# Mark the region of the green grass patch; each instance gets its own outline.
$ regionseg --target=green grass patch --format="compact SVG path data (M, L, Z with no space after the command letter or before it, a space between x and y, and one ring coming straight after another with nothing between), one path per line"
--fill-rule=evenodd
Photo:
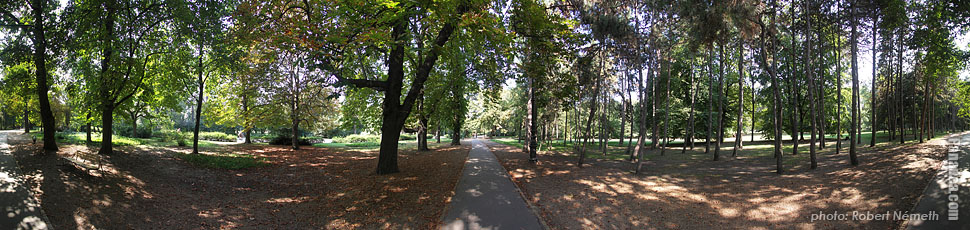
M195 165L208 168L223 169L241 169L264 166L269 164L264 160L266 159L256 157L251 155L229 154L217 154L213 155L207 154L188 154L178 153L176 157Z

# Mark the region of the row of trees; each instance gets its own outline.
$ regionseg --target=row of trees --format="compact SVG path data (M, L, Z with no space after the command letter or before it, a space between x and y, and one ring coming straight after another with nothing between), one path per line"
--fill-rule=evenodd
M802 140L808 132L807 145L812 168L817 167L816 151L834 143L837 154L848 143L850 164L858 165L857 151L863 127L874 134L867 145L875 146L879 131L889 132L889 141L924 140L935 136L937 131L967 128L965 98L968 82L957 75L966 67L967 53L956 46L954 31L967 27L966 3L954 1L806 1L704 1L616 2L595 4L584 11L581 2L563 2L545 7L546 14L583 22L569 32L588 39L570 40L565 36L546 39L560 47L579 47L561 59L543 60L547 74L535 78L545 79L563 76L558 82L568 84L578 81L579 89L558 95L564 87L558 84L530 84L530 79L523 80L501 100L493 100L475 120L477 131L503 135L524 135L531 158L535 161L535 148L542 139L576 139L583 143L579 149L579 166L583 163L589 139L599 139L597 149L606 152L605 140L619 138L622 146L626 139L631 160L639 159L646 148L660 148L662 156L674 138L684 140L682 151L694 147L699 138L715 162L722 156L721 146L728 132L734 135L734 156L743 145L742 133L760 133L774 142L778 173L783 172L783 133ZM871 85L860 85L859 64L863 52L870 53L872 68ZM530 115L508 114L508 110L523 107ZM798 154L800 142L792 141L792 154Z
M294 150L302 130L363 129L382 134L376 173L397 173L398 140L402 131L417 131L419 148L426 151L429 132L451 131L455 145L465 130L492 133L523 133L531 161L537 161L538 142L551 135L582 141L578 165L582 165L588 148L608 149L604 140L625 137L631 159L641 160L646 147L668 149L673 138L685 139L684 150L701 138L715 161L721 157L720 145L733 128L736 148L742 148L741 129L746 126L774 140L779 173L782 169L781 135L810 132L809 150L814 168L816 145L826 146L825 134L860 134L863 104L868 109L870 129L888 130L902 141L906 132L932 137L938 129L965 125L967 85L956 73L965 66L966 54L955 47L951 31L969 26L966 2L946 0L906 2L900 0L854 1L617 1L591 2L572 0L545 2L530 0L491 1L483 0L397 2L380 0L358 2L241 0L237 1L111 0L71 1L60 7L54 1L31 0L29 5L12 2L0 3L0 23L3 29L3 120L21 120L26 127L38 121L43 125L45 149L55 150L54 134L60 127L79 127L90 134L93 125L102 127L101 153L109 155L115 117L126 118L136 133L139 119L159 120L163 117L192 117L196 153L200 128L216 125L242 128L247 143L255 127L287 127ZM869 99L863 102L858 77L860 47L868 44L875 60ZM856 135L849 135L851 163L856 164ZM515 88L501 90L510 78Z

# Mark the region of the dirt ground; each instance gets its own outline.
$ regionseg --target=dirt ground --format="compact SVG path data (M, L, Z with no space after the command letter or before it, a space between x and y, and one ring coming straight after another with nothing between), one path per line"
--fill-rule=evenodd
M226 170L201 168L176 158L174 152L187 152L189 149L139 148L135 147L121 148L105 159L106 170L103 176L93 176L54 156L38 156L40 145L23 140L12 139L13 151L46 213L56 229L299 229L435 229L452 195L470 146L437 146L437 150L429 152L402 150L399 156L400 173L389 175L376 175L373 171L376 164L376 150L339 150L308 147L297 151L271 146L232 146L218 150L246 154L254 154L267 159L269 166L238 170ZM68 157L78 151L95 151L84 146L62 146L58 154Z
M787 172L781 175L774 173L775 161L770 155L746 157L743 151L735 158L730 157L730 143L720 161L711 161L711 155L705 155L702 147L682 155L679 148L644 164L641 175L632 174L633 164L627 161L589 159L583 168L576 167L576 158L565 153L543 152L537 165L530 164L521 149L491 142L489 146L510 173L529 201L540 210L540 215L552 229L711 229L871 229L896 229L902 221L810 221L812 213L849 213L853 211L879 213L910 210L937 169L945 152L945 142L940 139L923 144L887 145L860 148L861 165L853 167L848 164L847 143L839 156L833 153L834 142L819 155L819 168L814 170L809 169L808 148L803 144L800 155L788 164ZM786 152L786 158L792 159L791 152ZM647 154L658 154L658 150Z

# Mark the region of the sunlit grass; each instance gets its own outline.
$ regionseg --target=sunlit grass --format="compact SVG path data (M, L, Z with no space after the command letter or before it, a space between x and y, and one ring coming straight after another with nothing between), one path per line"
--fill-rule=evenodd
M117 135L112 135L112 144L115 146L141 146L164 147L168 147L179 146L176 140L165 140L162 138L134 138ZM56 135L58 143L83 145L88 144L99 145L102 141L102 137L101 133L92 133L91 143L86 142L86 133L76 132L61 132ZM200 140L198 145L202 148L210 148L220 146L209 141ZM38 141L42 141L44 135L40 132L32 132L31 135L37 138ZM187 146L191 146L191 140L186 140Z

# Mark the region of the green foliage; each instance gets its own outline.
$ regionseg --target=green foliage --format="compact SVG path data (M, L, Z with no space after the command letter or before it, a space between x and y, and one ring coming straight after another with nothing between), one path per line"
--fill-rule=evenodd
M224 142L234 142L237 140L237 136L220 132L200 132L199 134L199 138L203 140L217 141Z
M263 158L257 157L252 155L230 154L189 154L177 153L176 157L192 164L203 167L217 169L227 169L234 170L265 166L270 164Z
M379 135L359 134L354 134L343 137L339 137L333 138L333 142L336 143L357 143L374 142L378 142L379 144L381 138Z

